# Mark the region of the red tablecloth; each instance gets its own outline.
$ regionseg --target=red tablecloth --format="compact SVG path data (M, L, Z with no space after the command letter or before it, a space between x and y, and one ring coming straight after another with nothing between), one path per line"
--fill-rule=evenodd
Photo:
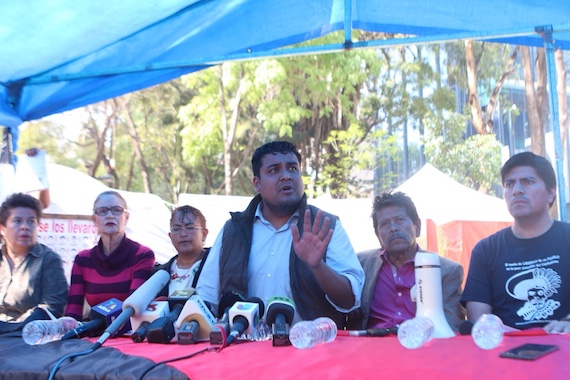
M570 335L545 335L540 336L506 336L498 348L491 350L483 350L474 345L471 336L460 336L449 339L438 339L417 350L408 350L402 347L395 336L385 337L353 337L339 336L334 342L307 350L299 350L292 347L273 347L271 341L242 343L229 346L218 352L206 352L191 358L168 364L186 373L192 380L207 379L312 379L370 379L374 378L399 379L494 379L500 377L506 379L535 379L539 380L570 379ZM166 345L143 343L135 344L128 338L109 339L104 346L113 347L127 354L142 356L158 362L187 355L207 348L210 344L180 345L174 343ZM499 358L499 353L525 343L556 344L561 349L534 361Z

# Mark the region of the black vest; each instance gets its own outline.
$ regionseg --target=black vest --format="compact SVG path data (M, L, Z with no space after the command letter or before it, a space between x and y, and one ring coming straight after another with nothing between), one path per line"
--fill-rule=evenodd
M257 195L250 203L245 211L231 213L231 219L226 222L223 232L222 249L220 260L220 290L222 294L228 291L234 291L246 296L248 295L248 284L247 271L253 232L253 223L256 209L261 200L261 196ZM339 312L330 304L309 267L298 258L291 246L289 263L290 281L294 302L300 316L304 320L313 320L319 317L326 316L334 320L339 328L343 328L345 319L344 314ZM318 209L306 203L306 196L304 195L299 209L300 217L297 225L301 234L303 233L304 212L307 207L311 212L311 222L313 222ZM327 216L330 220L329 228L333 229L338 218L331 214L324 212L321 224Z

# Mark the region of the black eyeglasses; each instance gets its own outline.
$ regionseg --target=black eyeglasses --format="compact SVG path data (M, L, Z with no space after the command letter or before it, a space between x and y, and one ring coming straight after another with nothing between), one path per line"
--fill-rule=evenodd
M107 215L110 210L112 214L116 216L120 215L124 212L127 212L127 210L120 206L114 206L112 207L100 207L96 208L93 210L96 215L101 216L105 216Z
M202 229L202 227L198 227L194 225L183 225L185 226L179 225L175 225L170 228L171 233L177 234L184 230L189 233L192 233L196 231L197 230Z

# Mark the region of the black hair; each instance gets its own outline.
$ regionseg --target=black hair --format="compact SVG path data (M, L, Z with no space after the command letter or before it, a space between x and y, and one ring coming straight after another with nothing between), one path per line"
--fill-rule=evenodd
M404 208L408 217L412 220L413 223L417 225L420 221L416 208L411 198L404 193L400 192L387 192L375 197L373 204L373 211L372 213L373 225L375 232L378 223L377 212L384 208L391 206L398 206Z
M509 158L503 166L501 170L501 178L503 185L507 174L515 167L528 166L534 168L537 174L544 182L547 189L556 189L556 178L554 170L550 162L545 158L530 152L523 152L514 155ZM556 194L549 206L551 207L554 203L556 199Z
M257 148L253 155L252 160L252 167L253 173L255 177L259 177L260 173L260 169L262 165L262 159L265 155L270 154L276 154L280 153L285 154L290 153L294 153L300 164L301 160L301 156L297 149L296 145L290 142L284 141L273 141L265 144Z
M199 209L188 205L184 205L176 208L172 211L171 219L170 220L170 224L172 224L177 213L182 213L181 220L183 220L189 214L193 215L198 224L203 228L206 228L206 219Z
M22 193L15 193L10 196L4 201L0 207L0 225L6 226L7 221L11 213L12 209L20 207L24 208L28 208L33 210L39 222L42 215L42 206L39 200L28 194Z

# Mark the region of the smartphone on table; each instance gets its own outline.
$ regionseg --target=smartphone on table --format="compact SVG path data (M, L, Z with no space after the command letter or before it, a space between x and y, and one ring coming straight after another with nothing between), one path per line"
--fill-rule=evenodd
M499 356L504 358L508 358L526 360L535 360L547 354L559 349L559 347L555 345L537 344L528 343L522 345L500 353Z

